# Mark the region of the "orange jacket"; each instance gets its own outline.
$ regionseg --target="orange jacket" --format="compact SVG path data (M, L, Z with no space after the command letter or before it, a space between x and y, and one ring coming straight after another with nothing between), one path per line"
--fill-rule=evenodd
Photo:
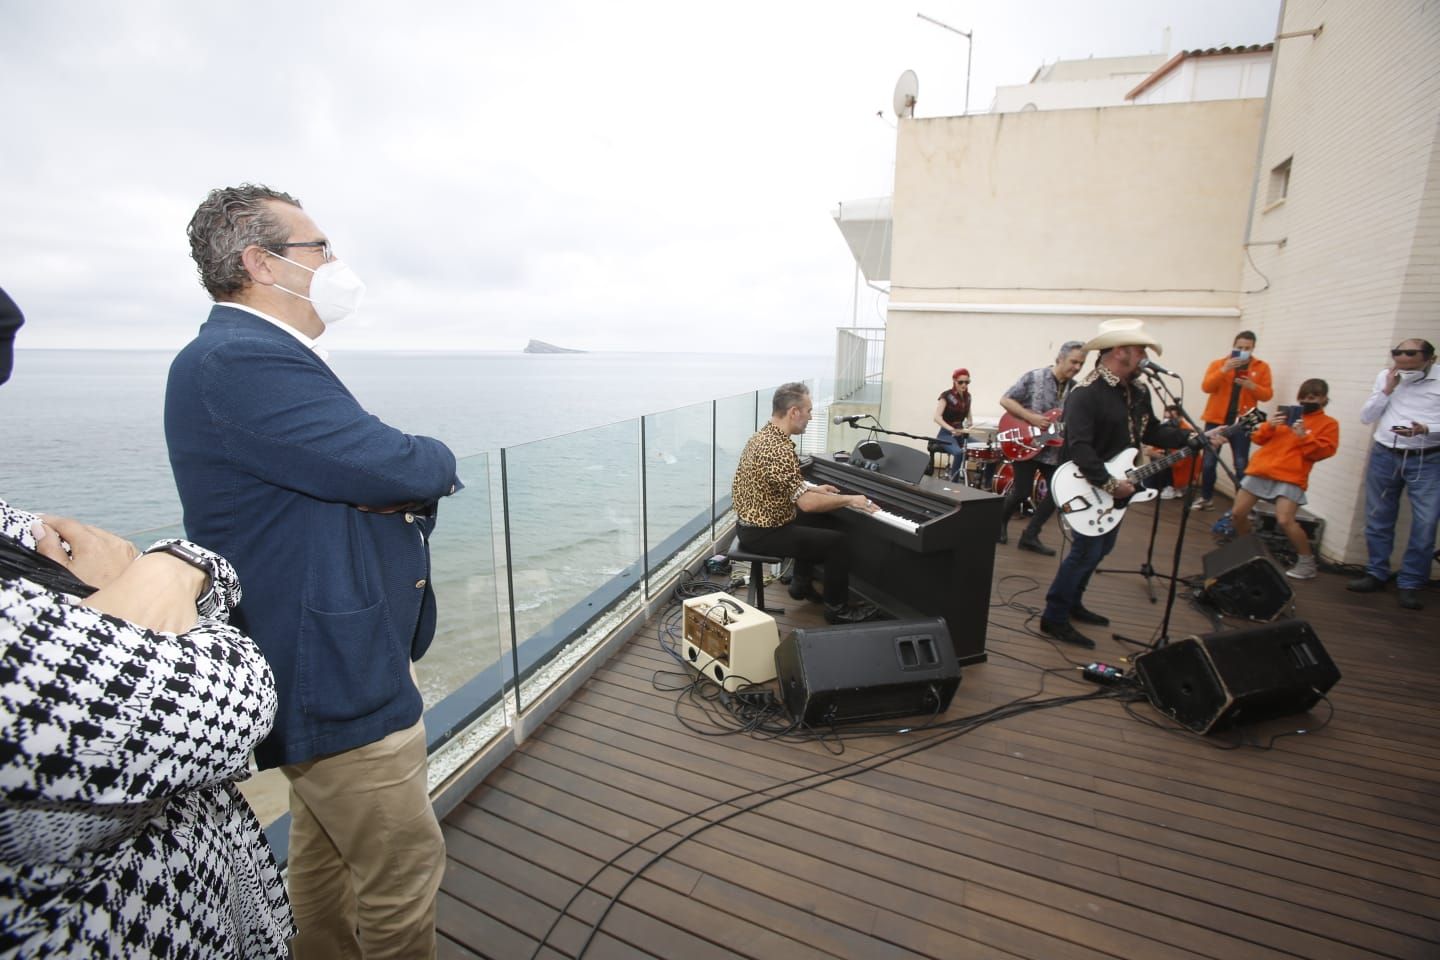
M1279 426L1267 420L1251 436L1252 443L1262 445L1250 457L1245 474L1297 485L1303 490L1307 488L1309 473L1314 463L1332 456L1337 452L1339 439L1339 422L1322 411L1303 415L1306 436L1299 437L1287 426Z
M1252 356L1248 367L1233 371L1227 371L1222 369L1229 356L1211 362L1202 381L1201 388L1209 397L1202 415L1204 422L1218 424L1226 422L1225 415L1236 374L1243 374L1253 382L1254 390L1240 389L1236 411L1236 416L1247 412L1261 402L1271 400L1273 393L1270 367L1266 362Z

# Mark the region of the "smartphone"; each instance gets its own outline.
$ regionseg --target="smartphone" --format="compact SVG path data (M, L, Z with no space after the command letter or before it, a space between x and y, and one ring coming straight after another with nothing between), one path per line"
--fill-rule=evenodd
M1303 407L1296 405L1287 405L1282 407L1286 418L1286 425L1292 425L1303 418Z
M1400 425L1395 425L1390 428L1392 432L1399 434L1404 434L1408 435L1412 427Z

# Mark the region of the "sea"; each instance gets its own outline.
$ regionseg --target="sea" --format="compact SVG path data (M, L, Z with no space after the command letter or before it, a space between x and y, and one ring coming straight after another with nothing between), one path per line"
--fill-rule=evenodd
M509 630L502 517L509 516L516 635L522 639L545 630L547 624L633 563L643 550L704 509L715 486L710 479L711 400L719 400L713 420L731 459L754 426L749 395L791 380L808 380L818 400L826 396L833 362L824 355L755 355L703 353L333 352L327 361L366 410L399 429L442 439L457 455L466 489L442 503L432 545L434 582L442 620L432 649L419 666L422 692L432 705L499 657ZM131 537L142 547L160 536L181 536L181 512L167 460L162 415L169 351L20 350L11 380L0 388L0 413L8 452L0 463L0 498L23 509L63 515ZM500 498L499 449L506 448L509 501ZM647 415L642 488L641 445L635 419ZM642 493L648 524L640 524Z

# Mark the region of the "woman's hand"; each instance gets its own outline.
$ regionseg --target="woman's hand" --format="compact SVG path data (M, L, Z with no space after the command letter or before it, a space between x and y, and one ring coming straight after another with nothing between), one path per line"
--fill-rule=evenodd
M41 521L32 528L38 552L62 565L83 582L97 588L104 588L122 574L138 556L138 551L129 541L102 529L84 524L70 518L41 515ZM59 542L62 537L70 546L68 554Z

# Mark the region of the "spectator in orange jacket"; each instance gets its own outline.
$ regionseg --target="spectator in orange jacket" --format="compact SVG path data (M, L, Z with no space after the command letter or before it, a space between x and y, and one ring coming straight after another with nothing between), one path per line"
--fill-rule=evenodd
M1218 426L1231 424L1240 416L1273 396L1270 366L1266 362L1253 356L1257 336L1251 331L1242 331L1234 338L1229 355L1212 361L1202 381L1202 389L1209 397L1202 415L1206 432ZM1204 455L1200 498L1192 505L1192 509L1207 510L1211 508L1216 480L1218 451L1213 448ZM1245 474L1249 455L1250 441L1238 431L1229 441L1237 480Z
M1313 579L1316 575L1316 562L1305 533L1296 519L1297 510L1306 500L1305 491L1313 464L1334 455L1338 449L1339 423L1322 411L1328 401L1328 385L1323 379L1313 378L1302 383L1298 391L1300 414L1298 418L1282 407L1249 438L1261 447L1251 462L1234 501L1233 521L1238 536L1251 531L1250 513L1256 502L1261 499L1275 503L1276 522L1297 552L1297 563L1285 573L1293 579Z

